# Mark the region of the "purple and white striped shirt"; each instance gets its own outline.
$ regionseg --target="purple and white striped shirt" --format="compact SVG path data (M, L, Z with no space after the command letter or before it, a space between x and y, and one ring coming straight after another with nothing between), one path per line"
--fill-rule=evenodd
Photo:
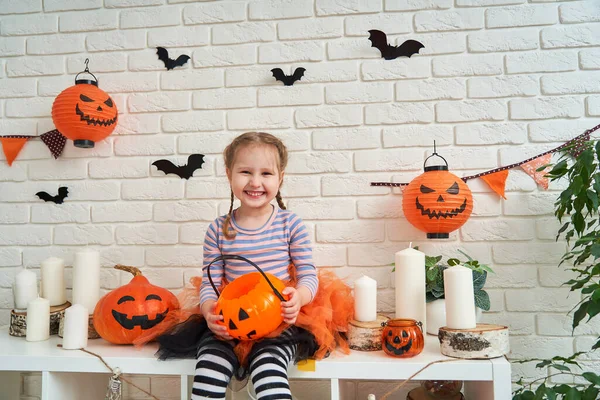
M257 264L264 271L272 274L285 281L289 278L288 267L291 262L296 268L297 286L304 286L308 288L313 299L315 295L319 284L315 266L312 259L312 249L309 237L309 233L302 221L295 213L275 207L268 221L262 227L253 230L241 228L235 223L235 211L231 219L231 223L236 232L236 237L231 240L225 238L222 229L226 216L221 216L211 223L206 232L203 250L203 266L205 267L219 255L239 255L247 258ZM220 286L223 274L229 282L247 273L256 272L255 268L251 265L239 260L221 260L211 265L211 276L216 287ZM210 284L206 273L204 272L200 292L200 305L210 299L216 300L217 296Z

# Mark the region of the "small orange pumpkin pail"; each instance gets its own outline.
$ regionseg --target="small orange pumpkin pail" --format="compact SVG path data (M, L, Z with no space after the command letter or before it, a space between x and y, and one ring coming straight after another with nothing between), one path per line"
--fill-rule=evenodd
M424 338L421 328L416 320L412 319L392 319L386 322L382 334L382 347L385 353L394 357L409 358L420 354L424 347Z
M274 275L264 272L256 264L244 257L237 255L222 255L217 257L205 268L210 283L219 298L216 305L215 314L224 316L223 323L227 328L229 334L233 337L240 340L254 340L265 336L274 331L283 321L281 313L281 302L287 300L281 293L285 287L284 283ZM215 262L221 260L238 260L246 262L256 268L258 272L249 273L234 280L225 287L220 294L212 280L210 273L210 266Z

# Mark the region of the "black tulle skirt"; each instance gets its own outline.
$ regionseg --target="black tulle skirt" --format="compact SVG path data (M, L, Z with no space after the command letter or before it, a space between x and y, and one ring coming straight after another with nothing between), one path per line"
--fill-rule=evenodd
M159 347L156 355L160 360L188 358L197 359L199 350L207 343L215 340L215 335L208 327L205 319L199 315L193 315L185 321L175 326L167 333L158 337ZM288 334L284 334L271 338L264 338L253 341L252 348L248 356L247 362L243 363L238 360L237 365L233 363L236 371L235 375L238 380L244 380L248 374L247 366L251 364L254 355L259 354L261 349L267 346L297 346L294 362L308 359L312 357L317 349L318 345L313 334L304 329L291 325L286 330ZM233 348L239 343L238 339L226 342Z

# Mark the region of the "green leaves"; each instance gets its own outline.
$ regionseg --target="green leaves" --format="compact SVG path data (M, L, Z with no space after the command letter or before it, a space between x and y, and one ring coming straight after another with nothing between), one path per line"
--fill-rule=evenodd
M490 299L488 293L483 290L478 290L474 292L475 303L476 307L477 307L485 311L489 311L490 309L491 304L490 303Z

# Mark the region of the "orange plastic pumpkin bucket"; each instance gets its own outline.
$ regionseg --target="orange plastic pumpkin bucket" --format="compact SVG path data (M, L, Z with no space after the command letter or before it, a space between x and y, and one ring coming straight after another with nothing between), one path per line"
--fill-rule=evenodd
M211 285L219 297L215 309L215 313L224 317L223 323L227 328L229 334L233 337L240 340L253 340L266 336L277 328L283 321L281 314L281 302L286 300L281 291L285 288L285 284L275 276L264 272L253 262L244 257L237 255L223 255L216 257L205 269ZM228 259L244 261L256 268L258 272L249 273L234 280L225 287L220 294L210 276L210 267L214 262Z

